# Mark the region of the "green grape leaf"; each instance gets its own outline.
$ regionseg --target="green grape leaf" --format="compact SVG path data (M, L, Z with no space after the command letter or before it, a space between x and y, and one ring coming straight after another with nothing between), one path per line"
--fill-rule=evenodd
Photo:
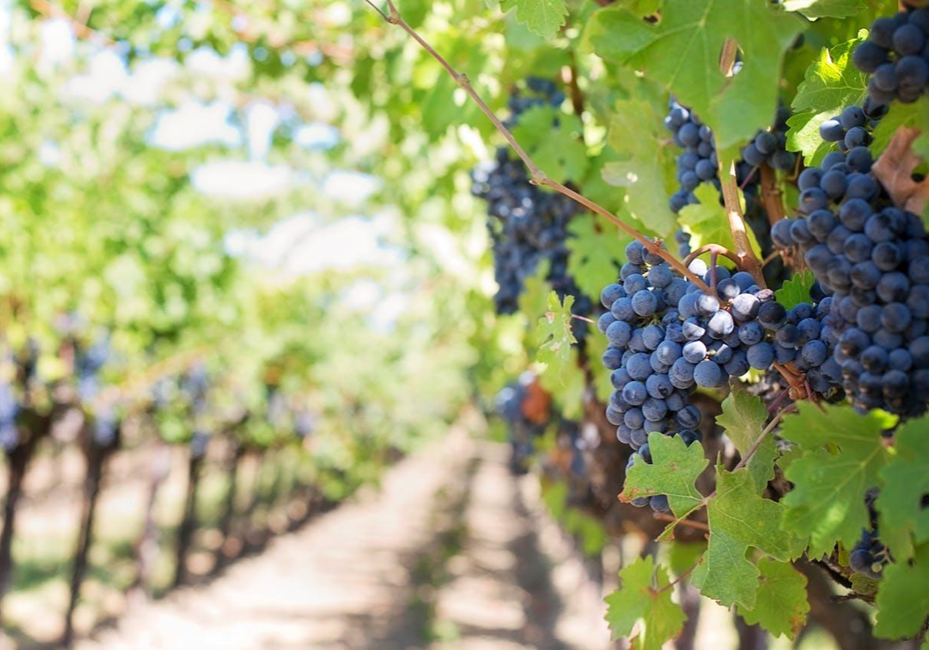
M691 247L694 249L710 243L717 244L731 250L735 250L735 243L728 225L729 221L724 207L720 205L718 192L710 183L704 183L697 188L694 193L700 203L686 206L679 212L678 223L683 229L691 235ZM761 257L761 250L753 231L749 228L747 232L751 247L757 256Z
M888 424L887 415L874 411L863 417L847 406L817 405L806 402L798 402L799 413L786 416L782 422L780 436L800 446L803 451L802 456L794 459L785 471L785 477L795 485L782 501L786 506L783 519L784 528L809 541L809 555L814 559L830 553L838 540L850 547L857 542L862 529L869 526L869 517L864 498L867 490L880 485L879 472L887 464L889 456L880 433Z
M881 474L884 484L876 502L882 539L889 547L896 561L900 562L909 558L912 551L910 536L919 544L929 541L929 510L923 504L923 500L929 492L929 438L926 434L929 429L929 417L924 417L919 420L908 422L896 431L894 449L895 453ZM882 531L894 531L894 535L884 535Z
M667 588L670 582L667 570L663 565L656 567L651 556L639 559L620 571L620 588L604 598L608 607L605 618L611 630L613 640L630 635L638 622L642 622L639 633L632 641L632 647L636 650L660 650L665 642L681 633L686 616L679 606L671 600L672 589Z
M600 292L607 283L618 279L618 269L623 260L625 247L632 239L611 226L605 232L600 230L593 214L585 212L572 217L568 225L569 237L566 242L570 252L568 259L568 271L582 292L595 300L599 300Z
M929 582L929 543L917 548L912 562L895 562L885 567L876 600L878 609L877 620L874 630L876 637L895 639L914 636L919 633L929 613L929 591L926 587Z
M869 148L876 159L884 151L899 128L904 127L914 127L924 131L913 144L914 152L920 155L918 148L924 144L929 135L926 131L925 125L929 124L929 98L922 96L917 102L905 104L898 102L893 102L888 113L879 122L873 133L873 139Z
M750 625L759 625L775 636L785 635L792 640L805 624L810 608L806 593L807 578L793 567L791 563L778 561L767 557L761 557L756 565L761 575L759 588L754 609L749 610L739 604L737 608L738 614Z
M568 419L579 420L583 415L584 394L586 389L586 376L578 361L578 348L571 345L569 361L554 368L550 365L539 376L540 383L548 392L557 395L561 408L562 415ZM539 355L539 361L543 360Z
M539 263L534 274L524 282L524 290L519 294L518 303L520 313L528 315L532 318L544 313L547 309L551 285L546 279L550 271L550 260L542 259ZM541 339L534 344L541 345Z
M592 159L588 173L582 184L584 196L620 217L625 216L623 212L625 204L625 191L606 182L603 175L603 169L607 163L619 161L624 158L610 147L603 147L602 151ZM640 224L636 224L630 216L630 224L634 225L644 232L648 230Z
M513 128L513 135L542 171L555 180L563 183L573 180L580 180L585 176L590 163L587 155L587 151L582 139L578 137L583 128L577 116L564 113L549 105L532 107L520 115L518 124Z
M807 578L788 562L782 562L766 557L760 557L757 567L761 575L755 606L751 611L740 605L737 609L739 615L750 625L759 625L773 635L778 636L785 635L792 640L805 624L810 608L806 592Z
M622 7L608 7L597 12L590 22L586 36L597 54L607 60L635 68L673 93L680 102L692 108L714 132L718 148L724 150L747 140L759 129L768 127L777 104L778 86L784 55L803 28L803 23L796 16L774 11L764 3L739 0L665 0L659 22L651 24ZM727 78L717 66L726 38L732 38L740 48L745 64L739 74Z
M868 577L863 574L854 573L850 579L852 590L859 594L871 596L875 595L877 593L880 583L879 581Z
M707 505L710 533L707 553L692 575L692 582L705 596L716 600L727 607L738 604L750 610L755 607L759 584L760 570L745 557L750 548L755 548L778 560L785 561L795 554L797 543L779 524L784 508L780 503L762 498L756 492L752 478L746 468L733 473L718 467L716 492Z
M650 464L638 457L627 473L623 491L620 495L621 501L628 502L636 498L661 494L667 495L671 509L675 516L682 518L702 504L705 497L696 489L695 481L708 465L701 445L693 444L688 447L679 436L670 437L658 432L652 432L648 439L653 462Z
M542 489L542 499L554 519L558 521L562 521L567 510L568 486L566 482L552 482L548 483L544 483Z
M704 540L686 543L682 542L677 542L666 545L668 562L672 573L678 576L690 571L694 566L706 552L707 544Z
M612 371L606 368L603 364L598 361L605 352L608 346L608 342L605 336L601 336L598 330L595 335L587 337L585 342L589 358L597 360L589 365L594 377L594 383L597 396L603 403L607 403L610 396L614 389L612 384L611 377Z
M550 39L554 37L565 22L568 11L564 0L502 0L501 9L506 12L515 7L516 11L516 18L518 22L525 25L532 32L546 39Z
M775 297L778 302L787 309L791 309L798 304L803 303L812 303L810 295L810 291L816 279L813 273L808 270L803 270L784 282L781 288L775 291Z
M788 119L787 148L792 151L802 152L806 165L818 164L833 147L831 143L826 143L819 137L819 125L827 119L839 115L846 106L860 103L864 97L867 77L852 64L851 52L865 37L861 34L858 39L842 43L830 49L824 48L818 60L810 65L792 103L794 115Z
M574 303L575 297L567 294L562 304L555 292L551 291L549 295L547 312L540 318L536 329L540 346L538 356L539 361L548 365L547 372L551 372L560 376L572 358L572 347L577 341L573 333L571 309Z
M732 441L739 453L744 457L760 437L768 417L767 408L760 398L752 395L747 390L733 391L722 403L722 414L716 417L716 423L724 428L726 434ZM777 455L776 443L771 435L760 443L746 465L752 478L757 493L761 493L769 481L774 478L774 462Z
M644 18L654 15L660 8L662 0L620 0L619 4L626 8L629 11L636 15Z
M809 19L826 18L844 18L856 15L858 11L866 6L863 0L784 0L780 5L785 11L797 11Z
M608 139L611 147L621 154L624 160L604 163L602 178L611 185L625 188L624 206L633 217L654 232L664 236L669 235L676 227L675 215L669 208L669 194L667 190L665 170L671 168L673 155L668 147L656 147L655 143L667 137L661 118L649 102L642 100L617 101L612 115Z

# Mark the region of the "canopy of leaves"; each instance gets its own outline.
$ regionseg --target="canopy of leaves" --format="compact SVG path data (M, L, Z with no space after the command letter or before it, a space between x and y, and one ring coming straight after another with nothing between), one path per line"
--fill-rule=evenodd
M793 16L774 11L765 3L745 3L740 0L667 0L662 7L662 20L652 25L622 6L601 9L589 25L589 38L597 53L608 61L633 67L662 85L682 103L694 109L713 130L720 149L727 149L749 138L759 129L767 127L777 103L778 84L784 55L802 29L802 23ZM717 67L726 39L732 39L739 47L745 64L740 73L730 79Z

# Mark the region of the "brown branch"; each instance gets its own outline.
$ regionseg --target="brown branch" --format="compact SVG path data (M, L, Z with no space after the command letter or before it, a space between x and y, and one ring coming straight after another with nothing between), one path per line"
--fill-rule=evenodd
M696 259L703 254L709 252L725 256L736 264L741 270L740 261L736 254L722 246L717 244L706 244L692 251L685 259L683 263L688 266Z
M702 557L689 568L680 574L673 580L663 587L656 590L651 590L653 595L658 595L671 589L690 575L702 561Z
M673 516L666 513L659 513L655 512L653 516L655 520L668 522L706 532L710 532L710 529L708 525L704 523L687 519L677 519Z
M740 461L732 471L735 472L746 466L748 462L757 451L761 444L780 422L784 416L797 410L795 405L791 404L777 412L763 430L759 436L752 444Z
M782 197L782 192L778 186L775 171L767 164L761 165L761 193L762 201L766 211L769 223L772 226L779 221L785 218L785 214Z
M724 161L720 159L720 173L721 187L730 230L732 234L740 267L750 273L760 288L766 288L760 264L751 247L739 199L739 191L735 173L735 165L733 161L729 161L728 169L724 168ZM724 44L720 62L720 69L724 75L731 76L737 50L737 43L729 36Z
M570 50L571 64L568 66L564 66L562 72L562 78L568 87L574 113L580 118L584 110L585 97L578 84L578 71L575 52Z
M598 204L560 183L548 177L535 163L520 145L506 126L500 121L473 87L466 75L455 70L451 64L403 20L393 0L386 0L388 8L387 22L400 27L424 49L432 58L436 60L477 105L503 136L529 170L532 184L548 187L572 199L591 211L605 218L639 242L650 252L659 256L683 276L692 282L704 292L713 295L712 291L701 278L687 269L681 262L662 247L660 240L651 240Z

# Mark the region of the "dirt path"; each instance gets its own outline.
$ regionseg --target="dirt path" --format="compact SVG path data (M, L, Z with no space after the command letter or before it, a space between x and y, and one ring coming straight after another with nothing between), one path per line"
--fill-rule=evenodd
M278 539L260 556L242 561L209 585L183 589L163 601L141 605L122 619L115 629L104 630L78 645L85 648L378 648L604 648L607 634L596 592L558 534L537 510L533 494L507 471L505 447L475 442L458 430L440 443L390 469L380 490L365 493L295 533Z

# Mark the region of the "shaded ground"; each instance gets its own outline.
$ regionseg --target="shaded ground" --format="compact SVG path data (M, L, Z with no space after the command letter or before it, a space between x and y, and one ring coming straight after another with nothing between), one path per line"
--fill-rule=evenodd
M474 441L458 430L436 445L390 469L380 490L367 492L295 533L278 538L262 555L241 562L207 586L184 588L162 601L139 605L111 629L102 630L78 646L88 648L429 648L606 648L608 636L597 589L556 529L542 514L532 484L515 479L507 469L505 447Z

